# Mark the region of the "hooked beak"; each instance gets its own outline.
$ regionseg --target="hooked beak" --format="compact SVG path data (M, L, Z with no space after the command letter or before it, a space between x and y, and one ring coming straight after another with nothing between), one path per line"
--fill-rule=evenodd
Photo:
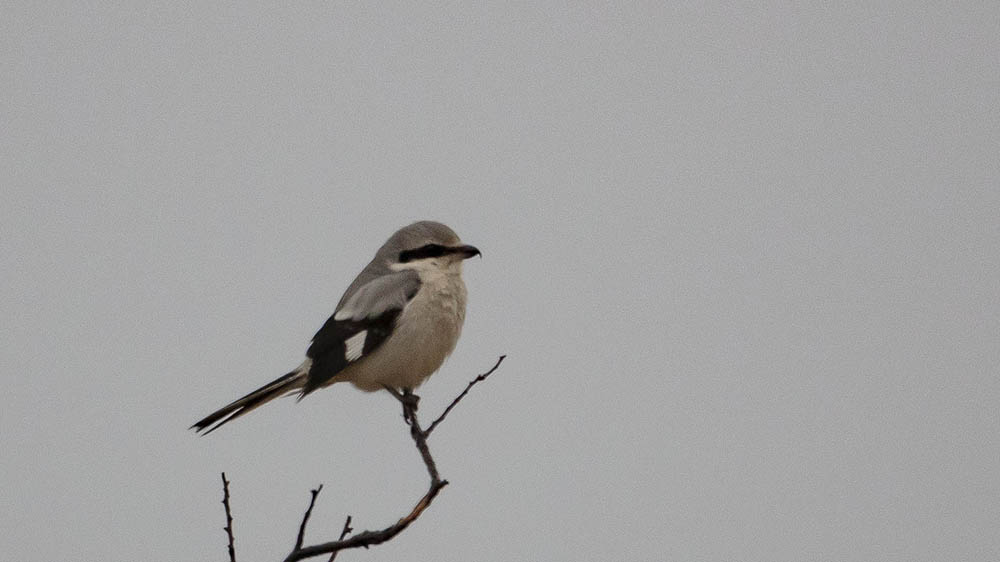
M477 255L479 255L481 259L482 255L478 248L470 245L465 245L452 248L453 252L461 255L463 259L467 259Z

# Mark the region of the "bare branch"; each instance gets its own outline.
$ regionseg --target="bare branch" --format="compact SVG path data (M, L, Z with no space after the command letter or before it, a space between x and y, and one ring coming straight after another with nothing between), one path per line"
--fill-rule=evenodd
M316 489L311 490L311 500L302 520L297 538L294 549L297 550L302 547L306 527L317 497L321 491L323 486L321 483Z
M352 518L350 515L348 515L345 522L343 529L338 540L341 541L353 530L350 525ZM328 560L328 562L334 562L339 551L334 551Z
M428 437L438 424L443 421L450 411L457 405L459 401L463 399L472 387L479 382L481 382L497 370L500 365L506 357L506 355L501 355L493 367L488 371L478 376L470 382L462 393L454 399L439 417L431 423L424 433L424 437Z
M228 552L230 562L236 562L234 545L233 522L229 501L230 497L229 490L229 483L224 472L221 473L224 492L224 496L222 502L225 509L227 524L223 529L227 532L228 540Z
M394 525L378 531L365 531L348 539L330 542L301 548L293 552L286 557L285 562L291 562L328 553L332 553L351 548L364 547L383 543L393 538L410 525L431 503L441 488L447 485L447 481L440 481L429 490L418 502L408 515L401 519Z
M333 554L341 550L358 547L367 547L388 541L407 528L428 507L439 492L448 482L440 479L436 466L427 446L425 433L420 427L416 412L417 397L407 390L402 393L392 392L402 405L405 419L410 426L410 432L431 478L429 489L408 514L393 525L378 531L365 531L348 539L344 539L307 547L298 546L286 557L285 562L292 562L310 557L328 553Z
M303 546L305 530L321 486L312 491L311 500L302 520L294 549L285 559L285 562L292 562L324 554L330 554L329 562L334 562L337 552L350 548L363 547L367 548L390 540L404 530L422 514L448 482L440 478L436 465L427 445L427 439L433 429L444 420L447 415L468 393L475 384L484 380L496 371L506 356L502 355L491 369L472 380L463 391L426 430L421 428L417 415L419 398L408 389L401 392L389 387L385 388L402 404L404 421L410 426L410 434L421 456L430 477L429 488L407 515L388 527L374 531L364 531L349 538L344 538L354 530L350 527L352 517L348 516L338 540L310 546Z

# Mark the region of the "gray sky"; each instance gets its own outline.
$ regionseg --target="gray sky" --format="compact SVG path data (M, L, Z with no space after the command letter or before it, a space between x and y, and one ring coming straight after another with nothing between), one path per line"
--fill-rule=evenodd
M10 560L222 560L225 556L219 471L231 477L239 560L278 560L288 553L312 487L324 483L307 540L330 540L350 513L357 529L385 527L409 509L426 488L426 476L391 397L337 386L302 401L281 399L203 439L185 429L196 419L294 367L349 282L393 230L416 219L441 219L485 253L466 265L470 302L464 335L451 361L421 389L424 418L439 411L470 379L506 352L508 360L492 380L476 389L431 440L447 489L415 525L386 546L341 555L344 560L514 561L521 560L836 561L995 560L1000 558L1000 344L1000 8L994 3L949 3L942 9L895 1L828 8L786 3L765 8L715 5L430 7L420 2L405 8L197 3L128 7L92 3L9 4L0 10L0 186L0 316L0 370L5 374L0 423L0 549Z

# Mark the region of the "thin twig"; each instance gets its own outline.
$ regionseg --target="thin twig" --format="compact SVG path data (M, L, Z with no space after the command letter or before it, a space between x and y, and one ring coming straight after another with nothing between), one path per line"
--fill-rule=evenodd
M338 540L341 541L353 530L350 525L352 518L350 515L348 515L344 524L342 531ZM328 562L334 562L335 559L339 551L334 551L328 560Z
M225 509L227 524L223 529L227 532L228 540L228 552L230 562L236 562L235 551L234 547L233 520L231 513L230 505L229 501L230 497L229 490L229 482L226 478L225 472L221 473L224 491L224 496L222 502Z
M472 387L479 382L483 381L495 371L496 371L507 355L501 355L493 367L488 371L478 376L470 382L462 393L454 399L438 418L431 423L431 424L424 432L425 437L429 436L438 424L443 421L450 411L457 405L459 401L463 399Z
M301 548L304 540L304 535L308 520L310 517L317 497L324 485L320 484L316 489L311 490L311 500L302 520L299 531L294 549L297 550Z

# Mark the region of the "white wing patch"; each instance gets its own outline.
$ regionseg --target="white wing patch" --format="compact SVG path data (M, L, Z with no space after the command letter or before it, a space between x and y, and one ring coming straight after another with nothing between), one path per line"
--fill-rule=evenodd
M345 357L347 361L352 362L358 359L362 356L365 342L367 334L367 330L364 330L345 340Z

